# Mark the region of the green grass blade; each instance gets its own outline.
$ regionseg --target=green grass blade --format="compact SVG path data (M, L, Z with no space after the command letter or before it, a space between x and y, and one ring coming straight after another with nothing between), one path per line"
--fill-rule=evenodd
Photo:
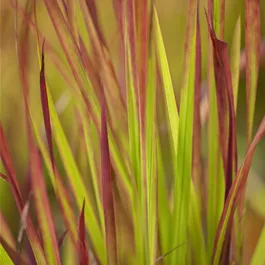
M44 140L40 133L32 112L30 108L30 110L31 122L33 126L33 128L37 142L50 178L50 180L56 195L59 201L66 224L70 232L71 237L74 243L75 242L77 241L77 236L76 219L72 208L70 204L69 194L67 192L61 178L59 174L55 176L55 172L52 165L49 152L44 142Z
M88 231L95 248L95 250L98 256L104 265L105 255L105 249L103 240L101 230L94 212L91 205L89 196L86 189L73 155L70 147L64 132L57 113L53 102L51 96L49 89L47 88L49 105L50 109L51 120L54 128L54 137L57 145L70 183L78 206L81 209L84 198L85 198L87 207L85 213L86 219L86 223Z
M185 48L184 73L183 88L182 87L181 96L178 140L177 159L174 168L175 175L174 178L174 199L173 222L174 223L173 230L173 234L171 246L173 247L188 241L188 226L190 202L190 191L192 183L192 160L193 126L194 104L195 72L196 48L197 9L197 0L189 0L186 37ZM176 264L185 264L188 256L188 245L183 245L178 251L171 254L171 265Z
M171 215L168 194L168 190L166 185L166 181L164 167L162 158L161 145L158 136L156 141L157 143L156 149L157 151L157 170L158 184L157 182L158 188L157 186L158 192L158 224L160 244L161 253L162 255L170 251L171 249L170 241L170 237L168 235L170 234L171 226ZM165 257L164 260L166 263L169 259L169 257Z
M256 246L251 260L250 265L261 265L265 264L265 257L264 253L265 245L265 225L264 225L261 232L259 239Z
M162 77L162 81L164 86L164 90L166 102L167 118L168 118L170 133L170 139L172 142L173 151L172 149L173 160L175 158L178 148L178 138L179 122L179 118L177 106L175 98L174 90L171 77L168 63L165 49L162 34L159 23L157 12L154 7L154 30L156 45L156 50L158 63L159 67Z
M5 250L2 244L0 242L0 263L6 265L14 265L13 261L11 259Z
M193 185L191 185L191 191L190 196L191 194L190 204L189 225L189 236L191 244L192 253L194 254L194 264L199 265L207 265L206 245L203 232L203 228L202 224L203 224L201 216L199 200L200 199L197 195Z
M151 48L151 53L148 64L147 88L146 99L145 130L145 145L146 157L145 161L146 179L147 201L147 212L148 246L148 255L147 260L148 264L154 264L156 259L157 225L157 179L156 144L155 124L156 112L156 79L155 56L153 42Z
M82 120L82 124L84 132L85 141L86 147L87 157L92 179L93 188L95 195L96 204L99 215L100 224L103 229L104 225L103 211L100 193L100 182L97 171L95 162L95 158L94 154L92 141L96 141L95 140L96 135L92 134L93 127L94 125L92 120L87 120L86 116L84 111L80 110L80 115Z

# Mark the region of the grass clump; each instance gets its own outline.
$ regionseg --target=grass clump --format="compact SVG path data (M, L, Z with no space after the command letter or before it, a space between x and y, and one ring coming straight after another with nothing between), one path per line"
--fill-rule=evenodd
M232 49L234 57L228 57L228 45L224 40L225 1L209 1L205 15L209 36L208 42L207 97L201 100L202 88L201 35L198 0L188 0L182 83L178 101L173 83L155 2L151 1L113 0L113 12L116 18L118 39L120 46L120 58L113 58L101 26L98 12L101 5L92 0L68 1L42 0L60 44L60 54L49 39L44 36L38 25L37 1L29 1L23 6L16 0L13 5L15 21L15 42L25 111L29 158L28 169L28 179L30 186L28 197L23 197L16 175L2 123L0 128L1 138L0 152L4 171L0 175L9 185L21 217L19 234L15 241L1 211L0 216L4 228L1 234L0 256L1 264L36 264L40 265L81 264L117 265L122 264L161 264L170 265L181 264L212 265L243 264L242 222L246 182L256 146L265 133L265 116L253 138L252 134L260 53L260 14L258 1L246 1L245 31L246 45L247 129L247 150L242 164L238 167L236 123L236 116L240 60L240 17L237 23ZM74 151L64 129L53 93L55 85L51 82L46 67L47 60L55 66L56 74L62 77L60 86L64 87L73 111L74 119L70 119L72 127L77 127L80 152ZM29 64L29 37L34 35L39 65L39 87L43 120L39 123L30 99ZM65 226L62 236L58 236L58 228L47 189L51 184L61 213L56 213ZM265 264L261 249L264 243L263 231L250 265ZM207 155L202 153L202 129L207 126ZM163 136L161 128L163 123L168 136ZM25 248L24 236L29 242L29 248ZM207 102L208 109L203 109L203 102ZM29 207L34 201L34 209L30 212ZM205 171L203 161L207 163ZM208 117L205 124L204 116Z

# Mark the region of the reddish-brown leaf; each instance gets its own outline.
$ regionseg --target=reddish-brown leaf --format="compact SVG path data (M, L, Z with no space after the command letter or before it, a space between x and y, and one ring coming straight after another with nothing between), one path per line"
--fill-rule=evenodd
M232 224L233 217L239 198L242 194L245 188L248 177L248 175L254 154L256 146L261 139L261 138L265 136L265 115L255 136L253 141L249 147L246 155L242 165L239 170L233 182L224 206L224 210L223 211L219 222L215 239L213 256L212 257L212 264L217 264L220 258L217 254L218 248L223 245L222 234L226 233L228 228L231 227L231 222Z
M207 17L208 27L209 32L212 40L213 46L214 69L215 73L217 96L218 110L219 126L220 142L222 149L222 157L224 165L226 180L226 198L231 187L232 179L232 172L236 173L237 169L237 161L236 138L236 132L235 115L233 93L229 61L227 44L217 38L213 28L212 22ZM226 121L226 120L228 120L228 125Z
M136 8L136 12L139 16L136 16L136 26L138 26L139 27L138 34L140 46L138 55L139 57L140 65L139 70L140 68L139 75L139 96L140 114L140 118L142 130L142 138L144 134L144 115L145 111L146 89L147 73L148 51L148 38L150 38L148 30L149 30L149 22L150 24L148 5L149 0L142 0L137 3Z
M94 25L96 31L99 38L101 44L105 47L106 47L106 42L104 38L104 36L101 29L100 24L98 19L99 17L97 13L96 2L95 0L86 0L86 4L88 9Z
M9 154L7 143L5 138L3 128L1 123L0 125L0 156L6 172L7 180L10 185L11 190L17 205L18 209L22 212L24 205L22 198L22 197L18 184L15 174L15 173L11 158L10 153Z
M202 169L201 146L201 125L200 112L201 90L201 43L200 28L199 13L199 9L197 9L197 19L196 42L196 58L195 79L194 100L194 104L193 139L193 164L192 168L193 172L192 175L196 186L201 196L203 196L203 186Z
M207 18L208 24L208 28L211 38L213 46L214 74L215 73L216 88L217 102L219 126L219 134L222 153L222 157L224 168L226 184L225 189L225 199L226 199L231 188L233 176L237 171L237 160L236 137L236 125L235 118L234 101L232 83L229 61L227 44L221 40L217 39L216 35L214 31L212 22ZM223 260L223 265L229 262L230 239L231 235L231 226L229 226L226 236L225 245L222 256Z
M65 230L63 234L59 237L58 242L58 248L60 249L68 232L68 228L67 230Z
M49 108L48 98L47 93L45 75L45 70L44 51L45 39L44 39L42 47L41 62L40 81L40 91L41 97L42 109L46 134L50 155L50 157L52 164L54 170L54 159L52 141L52 133L50 117Z
M79 250L79 259L80 265L88 265L90 264L89 259L87 247L86 243L86 239L85 220L85 213L84 215L85 209L85 202L84 200L79 220L79 242L78 246Z

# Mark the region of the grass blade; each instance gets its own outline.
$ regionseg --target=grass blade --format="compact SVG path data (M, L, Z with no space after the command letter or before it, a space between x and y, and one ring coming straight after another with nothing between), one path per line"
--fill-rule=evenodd
M0 236L0 244L13 262L16 264L18 263L18 254L16 249L9 244ZM19 261L21 265L30 265L29 261L28 260L27 256L26 256L22 254L19 258L21 259ZM6 263L2 263L0 264L4 264ZM0 260L1 262L1 257Z
M84 200L79 220L79 257L80 265L88 265L90 264L89 259L88 252L86 244L86 239L85 222L85 202Z
M204 189L203 187L205 184L203 179L201 145L201 122L200 113L201 91L201 43L199 13L199 7L197 7L196 42L196 60L195 77L194 100L194 118L193 123L194 121L193 128L193 148L192 152L193 154L192 173L192 177L194 182L195 188L198 193L198 198L201 198L201 203L204 203Z
M44 52L44 49L45 39L42 46L41 62L40 79L40 89L42 108L44 120L45 129L48 142L49 150L50 154L50 158L52 163L53 169L55 165L52 144L52 132L50 118L48 100L46 87L45 72Z
M232 78L232 83L234 98L234 103L235 113L237 109L238 89L239 84L240 64L240 56L241 36L241 18L239 15L234 31L234 35L233 37L231 50L230 57L230 62Z
M158 229L157 206L158 195L157 188L158 176L157 169L157 164L156 137L157 139L156 130L156 81L155 48L152 42L150 49L150 57L148 61L148 68L146 97L145 110L145 140L142 145L146 152L142 151L143 155L145 154L145 171L146 185L147 217L147 231L148 239L147 246L148 248L147 253L147 264L154 264L155 262L157 250L157 227Z
M17 206L20 213L20 215L22 215L24 204L15 174L11 158L3 131L2 124L0 124L0 155L5 169L7 173L8 181L9 184ZM45 259L45 257L42 248L35 229L30 218L28 216L27 219L27 225L26 230L31 246L38 265L42 265L46 264Z
M40 225L43 241L46 258L48 263L52 265L59 265L61 264L55 230L53 221L49 205L48 198L42 173L41 163L39 154L37 148L33 145L30 151L30 160L31 176L32 188L33 188L36 207L38 219ZM34 145L33 141L31 144Z
M39 130L38 131L37 126L32 114L32 113L31 109L30 112L31 120L35 134L36 139L45 164L48 171L51 183L53 187L61 208L66 226L69 230L70 235L72 240L74 244L77 242L77 231L75 223L76 223L76 219L71 205L70 202L70 197L64 185L61 177L56 167L54 169L51 162L49 151L46 148L43 137L41 137Z
M217 39L216 35L213 29L213 26L208 19L208 26L211 38L213 43L214 67L216 84L217 96L217 102L219 122L219 129L222 158L223 163L225 172L225 199L226 199L230 190L232 183L233 175L235 175L237 171L236 127L235 120L234 100L231 76L229 63L228 52L228 48L226 43ZM231 231L229 230L226 237L227 244L226 244L226 249L223 249L224 256L221 256L225 258L224 264L229 263L230 239L231 235Z
M183 88L182 86L181 96L180 111L178 140L177 159L174 168L175 175L174 178L174 185L173 194L174 198L173 219L174 226L173 227L173 234L171 246L173 247L188 241L188 226L190 202L190 191L192 183L192 150L194 103L195 74L196 54L196 44L197 12L197 8L198 4L196 0L190 0L188 7L187 26L185 44L184 71ZM172 253L171 258L171 264L184 264L187 262L188 254L188 248L186 244L177 252Z
M224 175L224 171L220 149L220 145L219 138L215 136L219 134L218 130L219 126L218 121L218 113L217 102L216 85L214 76L213 53L212 41L209 33L208 38L208 58L207 79L208 91L209 113L208 132L207 169L207 238L206 242L207 246L208 263L211 260L214 243L214 239L219 220L223 209L225 188ZM224 25L221 21L221 13L224 14L224 11L221 10L221 1L217 0L208 0L208 12L209 20L213 22L212 24L218 38L223 38Z
M11 259L6 251L3 246L1 242L0 244L0 260L1 264L10 265L14 265L13 261Z
M245 8L246 12L245 17L245 34L246 56L246 95L247 103L246 101L247 117L247 145L251 144L252 136L252 132L254 116L256 96L256 92L258 79L259 66L260 56L260 7L259 0L245 0Z
M105 233L107 253L107 264L114 265L118 264L116 236L115 218L113 197L112 190L113 183L109 149L108 136L108 132L106 116L106 109L104 93L102 90L101 117L101 132L100 136L101 160L102 187L103 200L103 205L105 225Z
M154 28L156 44L156 49L157 57L159 68L161 72L163 85L164 85L164 91L165 95L167 112L167 116L169 124L170 132L170 140L171 138L173 148L172 153L174 159L178 149L178 138L179 118L177 106L175 98L174 90L171 77L168 63L165 49L163 41L162 33L160 27L157 12L154 7Z
M133 207L134 229L135 227L134 233L137 256L136 257L137 262L141 265L146 261L148 248L147 244L146 199L146 193L143 184L145 181L145 176L143 171L144 165L144 152L144 147L142 146L144 137L143 133L143 129L140 118L141 112L140 108L139 78L139 74L137 70L136 24L135 17L135 7L133 1L129 0L130 1L122 3L122 22L123 28L122 33L125 63L125 69L127 93L128 124L129 148L129 154L132 171L133 180L136 185L136 194L133 194Z
M264 225L260 235L259 240L258 239L257 245L253 254L250 265L261 265L265 263L264 246L265 248L265 225Z
M170 239L168 236L170 233L170 231L172 223L172 218L170 210L168 191L166 184L166 181L164 177L165 176L165 172L162 158L161 145L158 136L156 141L157 143L156 149L157 151L157 175L158 181L157 185L158 193L158 197L157 201L158 205L158 223L159 235L160 247L161 253L166 253L171 250L170 245Z
M254 138L253 141L249 147L246 155L242 165L237 174L235 180L234 180L226 201L218 227L215 239L214 250L212 258L212 265L219 265L222 250L228 227L231 226L232 218L239 198L244 190L248 176L255 149L257 144L265 134L265 117L264 117Z

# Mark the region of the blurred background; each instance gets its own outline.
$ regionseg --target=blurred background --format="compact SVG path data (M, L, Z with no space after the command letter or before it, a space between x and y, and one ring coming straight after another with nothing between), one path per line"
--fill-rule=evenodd
M14 37L14 10L13 1L1 0L0 9L0 62L1 90L0 111L1 119L8 142L14 165L22 189L26 194L27 188L25 181L27 177L28 158L25 125L24 107L22 97L22 89L20 84ZM179 100L179 89L181 84L187 4L188 0L155 0L160 21L176 95ZM246 265L250 256L265 220L265 140L263 139L257 147L247 186L246 239L248 244L245 250L245 259ZM244 44L244 0L226 0L225 39L230 49L237 19L241 16L241 45L242 49L240 81L237 118L239 166L246 151L246 114L245 91ZM97 0L96 3L100 18L100 22L110 49L113 62L117 62L119 55L119 45L117 37L117 26L111 0ZM255 132L265 113L265 0L260 0L261 18L261 37L262 41L261 62L258 85L254 128L253 132ZM29 73L31 102L37 119L42 120L39 91L39 71L37 57L35 35L31 30L29 47L30 54ZM19 225L19 217L8 184L0 179L0 206L16 237ZM74 118L72 105L68 104L67 106L62 106L61 120L70 143L78 159L82 159L78 145L77 128L71 124ZM61 76L55 70L47 57L46 64L46 73L52 89L53 97L58 104L64 105L65 93L68 89ZM58 53L62 55L59 43L42 1L37 1L37 8L38 22L42 33L56 49ZM207 1L200 1L200 12L202 47L202 77L205 81L207 61L207 31L204 10L207 5ZM20 0L19 4L23 6L25 2ZM51 201L54 195L50 190ZM56 204L52 205L56 212ZM1 165L1 173L4 170Z

